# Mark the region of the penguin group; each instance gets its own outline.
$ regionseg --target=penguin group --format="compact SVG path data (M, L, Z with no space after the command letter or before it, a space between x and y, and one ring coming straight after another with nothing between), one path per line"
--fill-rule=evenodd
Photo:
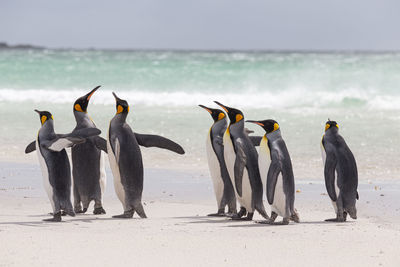
M105 190L106 182L104 158L104 152L107 153L114 178L114 185L116 193L123 206L123 213L112 217L117 218L132 218L135 212L142 218L147 218L142 203L143 181L143 165L140 146L149 147L157 147L169 150L179 154L185 153L180 145L164 137L156 135L139 134L133 131L126 121L129 111L128 102L118 97L113 93L116 103L116 113L110 122L106 140L99 136L101 132L87 113L88 101L100 86L99 85L87 94L77 99L73 106L73 111L76 121L76 126L70 134L56 134L54 128L54 118L50 112L35 110L39 115L41 125L36 140L30 143L25 150L25 154L36 150L42 171L44 186L53 209L52 213L53 217L44 221L60 222L63 215L75 216L76 213L85 213L91 201L94 201L94 214L105 214L102 198ZM74 204L72 207L71 196L71 168L67 153L65 149L71 147Z
M36 150L41 168L44 186L52 207L52 217L44 221L60 222L64 215L74 216L78 213L86 213L90 203L94 201L93 215L107 214L102 203L106 185L105 154L107 154L113 176L115 192L123 207L123 213L112 218L132 218L135 212L142 218L147 218L142 203L143 181L144 177L142 156L140 146L166 149L181 155L185 153L184 149L174 141L158 135L139 134L133 131L126 121L129 111L129 105L127 101L120 98L113 92L116 105L116 114L110 121L106 139L100 137L101 132L87 112L89 101L100 86L97 86L84 96L78 98L73 105L73 112L76 122L75 128L69 134L56 134L54 128L54 118L50 112L35 110L38 114L41 125L35 141L31 142L25 149L25 154ZM207 135L206 148L209 168L217 203L217 212L208 216L226 216L234 220L252 220L256 210L265 220L258 223L287 225L291 221L300 222L299 215L295 207L295 182L291 158L281 132L281 128L277 121L271 119L261 120L245 120L243 111L214 101L221 109L198 105L211 115L213 123ZM345 222L348 214L352 219L357 219L356 201L359 197L357 190L358 184L358 176L355 158L342 136L338 134L339 128L337 122L328 119L321 142L321 149L324 166L325 185L337 217L326 221ZM262 136L254 136L245 126L245 122L259 125L266 133ZM264 205L264 191L272 213L268 215ZM71 148L72 173L66 148ZM71 200L71 186L73 193L73 206ZM282 217L282 221L276 222L278 216Z
M299 215L294 205L295 199L295 182L291 159L286 144L282 137L280 126L277 121L271 119L261 120L247 120L246 122L261 126L265 133L262 137L249 135L250 131L244 127L245 121L243 111L213 101L224 110L211 108L202 105L198 105L209 113L214 121L207 135L206 144L208 163L217 202L217 213L208 214L211 216L225 216L230 217L234 220L252 220L255 210L266 219L257 223L287 225L291 221L300 222ZM326 189L331 200L337 217L325 221L345 222L348 214L352 219L357 219L356 201L359 197L357 192L358 180L357 165L354 157L343 137L339 135L337 122L328 119L325 126L325 132L322 138L321 145ZM263 203L264 189L267 201L271 209L271 213L269 217ZM281 222L274 222L278 216L283 218ZM236 200L240 206L239 212L236 208ZM227 205L228 212L224 213ZM258 153L255 147L259 146Z

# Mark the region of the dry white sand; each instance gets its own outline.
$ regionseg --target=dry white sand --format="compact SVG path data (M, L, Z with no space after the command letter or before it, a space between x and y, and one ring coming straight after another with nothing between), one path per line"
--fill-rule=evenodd
M297 188L301 190L296 196L296 204L302 223L285 226L274 226L260 225L253 222L235 222L225 218L211 218L203 215L216 211L210 182L208 178L164 170L147 170L144 196L145 208L148 219L119 219L112 219L110 215L121 214L122 207L109 185L105 198L104 206L107 211L107 215L79 215L75 217L63 217L63 223L46 223L41 220L49 217L50 204L41 186L40 172L37 165L0 163L0 266L187 266L400 266L400 184L391 182L363 183L359 186L360 199L358 203L359 217L356 221L351 220L345 223L328 223L322 220L335 216L321 181L298 181ZM257 214L254 220L262 220Z

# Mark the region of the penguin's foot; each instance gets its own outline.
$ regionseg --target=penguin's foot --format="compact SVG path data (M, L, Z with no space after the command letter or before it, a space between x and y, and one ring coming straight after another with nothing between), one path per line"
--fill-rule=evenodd
M345 220L346 219L342 218L336 217L338 218L327 219L324 221L329 222L345 222Z
M82 213L86 213L87 212L87 208L83 208Z
M292 221L296 222L297 223L301 222L300 221L299 216L296 209L295 209L293 214L291 215L289 219Z
M246 208L242 207L241 207L239 211L236 215L237 216L240 218L244 216L245 215L247 211L246 212Z
M289 223L289 218L285 218L280 222L274 222L276 221L270 219L268 220L262 221L258 221L255 223L261 224L276 225L288 225Z
M72 210L66 211L66 214L72 217L75 217L76 216L75 212L71 209Z
M269 224L270 225L274 223L270 221L272 220L265 220L263 221L256 221L257 224Z
M132 218L134 213L134 211L132 210L130 211L125 211L123 214L119 215L115 215L111 217L113 218Z
M106 211L102 208L104 207L99 207L94 209L93 214L97 215L100 214L106 214Z
M206 216L213 217L225 217L225 213L221 214L217 213L211 213L213 214L209 214Z
M61 211L59 212L61 212L61 216L65 216L68 214L63 210ZM48 214L54 216L54 214L55 213L51 212Z
M253 217L254 213L248 213L246 217L239 217L238 213L237 215L236 213L235 215L231 217L233 221L234 220L247 221L251 221Z
M76 214L79 214L84 213L82 209L76 209L74 210Z
M254 213L252 213L248 212L246 217L246 221L247 220L251 221L253 217Z
M238 214L235 212L229 212L225 214L224 215L224 216L232 218L230 217L234 216Z
M50 222L61 222L61 212L57 212L59 213L55 213L53 216L53 218L45 219L43 219L43 221Z
M247 217L240 217L236 215L237 216L232 216L231 219L237 221L244 221L248 220Z

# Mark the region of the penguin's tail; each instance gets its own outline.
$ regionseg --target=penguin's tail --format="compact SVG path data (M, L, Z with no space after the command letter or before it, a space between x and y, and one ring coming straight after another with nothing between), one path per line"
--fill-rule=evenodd
M74 217L75 215L75 214L72 204L70 200L63 200L65 201L61 201L60 206L61 206L61 210L65 211L67 215Z
M268 220L269 218L268 214L267 213L263 204L261 204L255 207L255 209L259 212L261 216Z
M147 217L144 210L143 206L141 202L139 202L135 204L133 208L141 218L147 218Z
M293 209L292 213L290 217L290 220L295 221L293 222L299 223L300 221L300 219L298 213L296 209Z

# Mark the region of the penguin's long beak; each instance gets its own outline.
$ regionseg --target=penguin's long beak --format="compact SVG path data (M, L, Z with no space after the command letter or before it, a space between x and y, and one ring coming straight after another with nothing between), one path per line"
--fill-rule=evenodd
M112 93L113 95L116 101L122 100L113 92Z
M96 91L97 89L98 91L98 88L102 87L100 85L96 87L89 92L86 96L86 101L89 101L92 96Z
M231 109L229 107L225 106L217 101L214 101L217 105L221 106L225 111L225 112L229 113L229 109Z
M264 127L264 124L258 121L250 120L246 120L246 122L253 123L261 126Z
M212 113L211 109L203 105L199 105L199 106L207 111L211 114L212 114Z
M38 113L39 114L42 112L36 109L34 111Z

